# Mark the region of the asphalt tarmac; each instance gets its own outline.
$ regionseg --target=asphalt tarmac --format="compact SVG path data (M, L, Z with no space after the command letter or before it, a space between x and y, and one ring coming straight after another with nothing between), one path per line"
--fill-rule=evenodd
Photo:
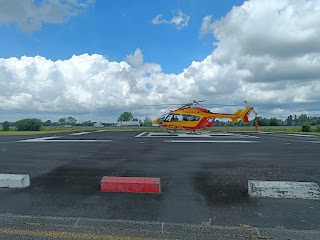
M247 180L304 181L320 183L320 136L307 135L257 132L217 133L197 135L180 134L173 136L167 134L137 131L92 131L78 134L67 133L35 136L0 136L0 173L29 174L31 185L24 189L0 189L0 213L5 214L81 218L90 218L195 224L200 224L212 219L212 225L227 226L253 226L258 228L312 230L320 230L320 200L254 198L248 197ZM112 193L100 193L100 181L103 176L157 177L161 179L161 194Z

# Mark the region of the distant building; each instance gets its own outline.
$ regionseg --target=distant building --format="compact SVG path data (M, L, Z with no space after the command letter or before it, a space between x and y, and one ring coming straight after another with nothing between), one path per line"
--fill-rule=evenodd
M115 124L119 127L130 126L138 126L139 128L140 124L140 121L136 118L134 118L130 121L120 121L116 123L118 124Z
M100 122L95 122L94 124L94 128L98 128L103 127L105 126Z

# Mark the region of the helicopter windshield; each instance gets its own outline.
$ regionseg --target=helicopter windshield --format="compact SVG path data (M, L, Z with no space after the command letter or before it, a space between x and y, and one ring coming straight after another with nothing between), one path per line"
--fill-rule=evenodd
M168 116L169 115L170 115L168 112L167 114L163 114L162 116L158 118L158 121L160 124L165 121Z

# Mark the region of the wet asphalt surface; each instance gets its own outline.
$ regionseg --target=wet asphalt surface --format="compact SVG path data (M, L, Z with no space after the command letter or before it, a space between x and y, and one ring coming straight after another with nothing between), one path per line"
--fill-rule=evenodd
M247 193L247 180L311 181L320 184L320 137L314 136L307 137L277 133L236 133L235 135L198 137L158 136L148 138L148 132L136 138L142 131L115 132L93 132L85 135L55 134L39 136L0 136L0 173L30 174L31 186L24 189L0 189L0 214L9 213L23 215L96 218L198 224L211 218L214 224L229 226L244 224L260 227L280 227L298 229L320 230L320 201L313 200L251 198ZM100 181L103 176L160 177L162 194L106 193L100 192ZM20 140L37 138L57 135L56 142L17 142ZM228 142L169 142L181 139L226 141ZM110 142L83 142L66 140L113 140ZM239 140L252 142L230 142Z

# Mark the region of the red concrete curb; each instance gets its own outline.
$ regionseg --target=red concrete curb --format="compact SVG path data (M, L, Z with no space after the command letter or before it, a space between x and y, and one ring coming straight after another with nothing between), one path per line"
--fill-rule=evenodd
M138 177L114 177L104 176L101 181L101 192L121 192L142 193L154 193L158 194L162 192L161 191L160 178Z

